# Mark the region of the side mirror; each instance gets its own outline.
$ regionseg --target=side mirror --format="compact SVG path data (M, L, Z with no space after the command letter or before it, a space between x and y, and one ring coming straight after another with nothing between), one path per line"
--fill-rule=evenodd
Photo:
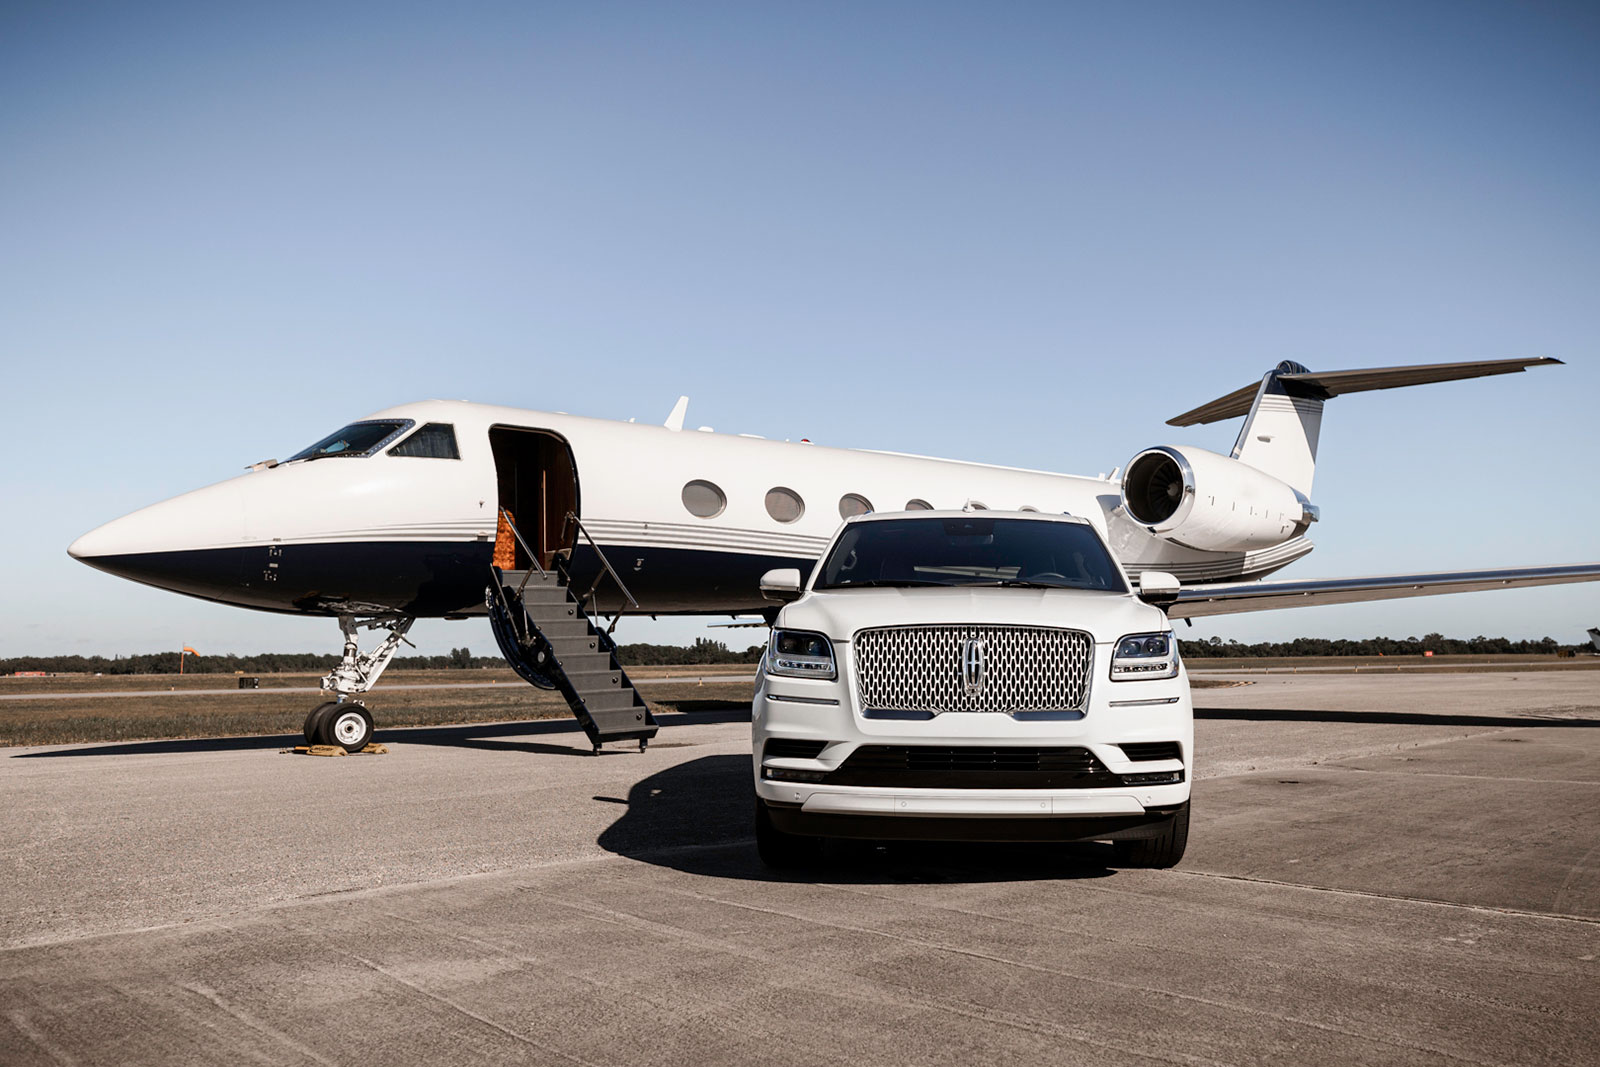
M803 582L798 568L778 568L767 571L760 579L760 590L764 599L782 603L793 601L801 596Z
M1148 570L1140 573L1138 580L1138 594L1139 598L1155 606L1165 609L1177 601L1181 588L1178 578L1167 572Z

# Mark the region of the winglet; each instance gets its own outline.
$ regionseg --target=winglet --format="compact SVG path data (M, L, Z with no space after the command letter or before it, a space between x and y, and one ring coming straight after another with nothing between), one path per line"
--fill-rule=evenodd
M689 400L688 396L680 396L663 425L668 429L676 432L682 430Z

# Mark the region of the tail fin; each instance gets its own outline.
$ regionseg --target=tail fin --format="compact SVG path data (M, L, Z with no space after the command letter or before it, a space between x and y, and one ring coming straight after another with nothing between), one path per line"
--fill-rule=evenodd
M1318 372L1286 360L1255 384L1240 389L1167 421L1174 426L1204 424L1242 415L1248 416L1232 451L1233 457L1281 480L1308 498L1311 491L1324 400L1341 394L1519 372L1531 366L1561 364L1560 359L1532 358Z

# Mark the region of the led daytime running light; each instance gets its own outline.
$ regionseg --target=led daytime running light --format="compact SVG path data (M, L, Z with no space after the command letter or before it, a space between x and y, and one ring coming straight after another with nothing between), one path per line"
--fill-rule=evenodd
M838 677L832 644L824 634L806 631L774 629L769 644L767 656L767 672L773 676L833 680Z

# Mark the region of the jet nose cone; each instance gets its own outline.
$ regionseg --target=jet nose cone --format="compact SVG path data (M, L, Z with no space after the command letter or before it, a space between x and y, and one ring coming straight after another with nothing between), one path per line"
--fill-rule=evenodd
M146 507L89 531L67 546L68 555L97 569L132 580L177 591L217 597L237 584L239 547L244 539L244 508L237 484L225 482Z
M118 550L114 547L117 539L114 533L107 534L117 523L113 522L99 527L79 537L68 546L67 551L72 558L85 562L90 562L97 557L118 554Z

